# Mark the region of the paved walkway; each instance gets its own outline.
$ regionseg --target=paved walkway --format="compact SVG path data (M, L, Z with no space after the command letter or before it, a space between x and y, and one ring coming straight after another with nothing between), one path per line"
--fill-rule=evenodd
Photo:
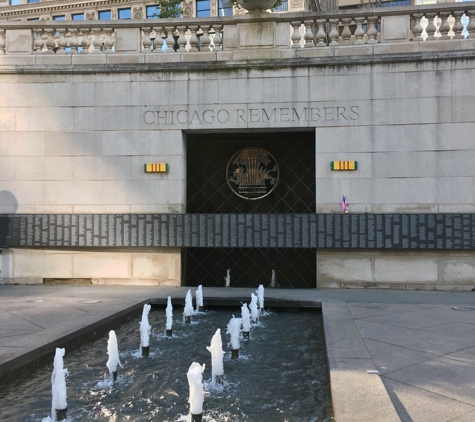
M341 422L395 421L412 422L475 421L475 293L357 290L297 290L265 289L265 300L280 299L303 303L316 302L322 305L336 421ZM188 288L158 287L67 286L0 286L0 376L52 352L66 342L91 333L99 326L134 309L140 309L145 301L160 302L168 296L178 299L184 298ZM204 288L204 298L248 298L252 289L216 288Z

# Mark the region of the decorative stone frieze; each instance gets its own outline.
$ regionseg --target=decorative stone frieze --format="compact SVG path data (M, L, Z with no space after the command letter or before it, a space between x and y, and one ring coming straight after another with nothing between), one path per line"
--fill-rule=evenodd
M141 7L134 7L133 10L133 19L142 19L143 17L143 8Z

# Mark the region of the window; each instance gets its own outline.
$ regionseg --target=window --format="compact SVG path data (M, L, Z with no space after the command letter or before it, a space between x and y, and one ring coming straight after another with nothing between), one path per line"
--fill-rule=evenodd
M232 16L233 14L233 9L232 4L230 0L218 0L218 16Z
M72 14L71 16L72 20L84 20L84 13L81 13L77 14Z
M99 20L110 20L112 19L111 14L111 10L103 10L98 12L98 16Z
M131 8L124 8L118 10L118 19L131 19Z
M149 19L154 19L159 18L159 16L160 10L159 5L149 5L151 6L146 6L146 18Z
M10 0L9 3L12 6L16 5L20 5L21 4L21 0Z
M34 17L36 18L28 18L27 21L39 21L40 20L39 17Z
M41 0L28 0L28 3L37 3Z
M196 0L196 17L210 17L210 0Z
M53 16L53 20L58 21L62 21L66 20L65 17L65 15L61 15L57 16Z

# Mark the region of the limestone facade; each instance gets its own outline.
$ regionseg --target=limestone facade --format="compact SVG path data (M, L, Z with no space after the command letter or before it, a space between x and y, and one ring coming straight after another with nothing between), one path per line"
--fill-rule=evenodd
M208 131L232 132L312 130L315 134L316 156L316 193L318 213L338 213L342 194L347 195L352 213L475 213L475 115L475 56L473 39L387 42L400 36L399 31L385 33L386 43L375 37L375 44L329 46L321 49L284 47L284 38L275 35L280 22L249 22L237 16L235 36L223 33L227 50L204 53L149 54L134 46L128 54L34 54L21 42L32 34L16 32L0 58L0 180L0 213L186 213L186 134ZM475 257L473 252L425 252L317 250L317 287L356 287L442 289L470 289L475 287ZM43 278L88 278L97 283L181 284L180 250L37 250L15 249L2 252L2 282L41 282ZM329 163L335 160L358 160L358 171L332 172ZM169 173L146 174L142 167L147 162L168 162ZM258 30L270 45L257 48L248 34Z
M50 21L57 20L96 20L100 19L111 20L134 19L158 19L159 1L149 0L104 0L88 1L68 0L44 1L10 0L2 1L0 3L0 20L27 20L31 21L38 20ZM184 18L226 16L245 13L243 9L230 6L230 2L217 0L183 0L182 5L182 14ZM305 0L284 0L282 11L296 12L305 10Z

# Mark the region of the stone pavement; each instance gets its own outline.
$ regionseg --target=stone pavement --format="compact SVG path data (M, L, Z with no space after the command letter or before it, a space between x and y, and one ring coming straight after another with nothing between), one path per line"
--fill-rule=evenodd
M335 416L338 422L398 421L409 422L460 422L475 421L475 294L470 292L458 293L438 292L363 290L299 290L265 289L265 300L280 299L306 305L312 302L322 306ZM14 286L0 285L0 376L52 353L55 347L91 334L102 324L107 323L133 310L139 311L145 301L162 302L168 296L183 301L188 287L65 286ZM205 303L207 299L248 298L253 289L221 288L203 288Z

